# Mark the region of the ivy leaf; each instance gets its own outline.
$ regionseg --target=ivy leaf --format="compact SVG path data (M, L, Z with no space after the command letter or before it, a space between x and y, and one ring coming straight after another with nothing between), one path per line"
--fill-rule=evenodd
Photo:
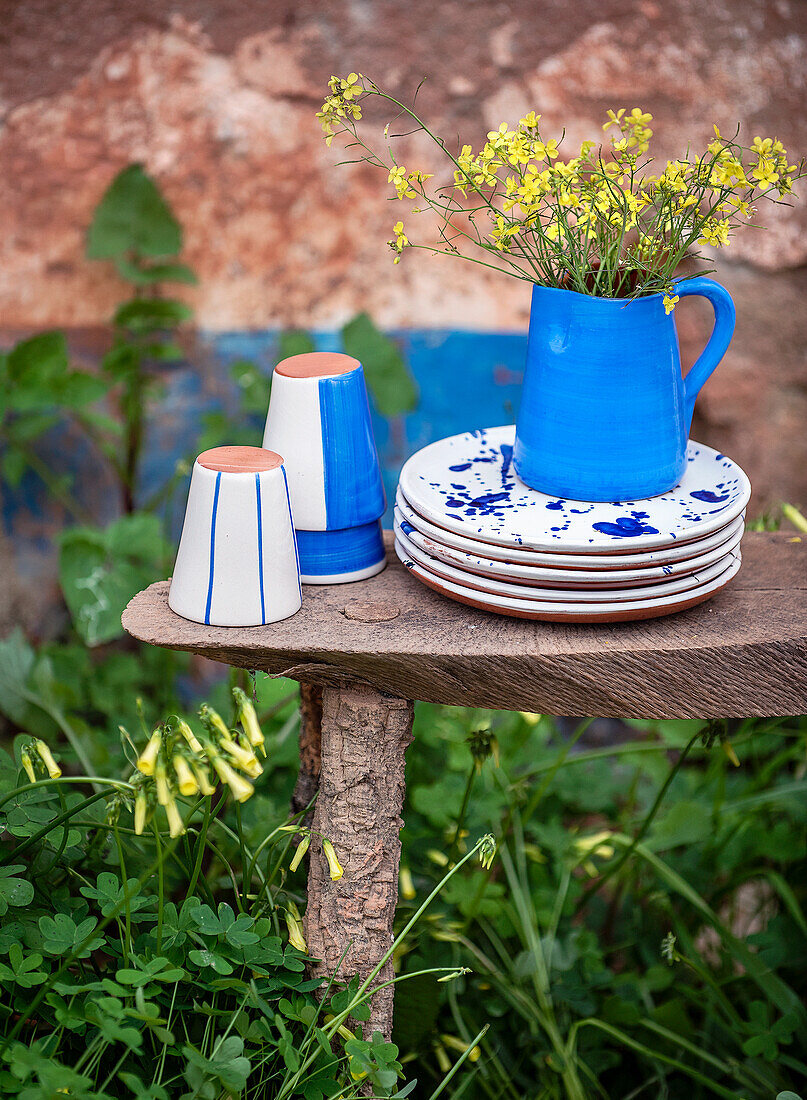
M0 916L4 915L10 907L22 907L30 904L34 896L34 887L28 880L16 877L16 873L25 870L24 865L13 864L0 869Z
M396 344L377 329L367 313L360 313L343 327L342 336L344 351L362 363L367 384L378 412L385 417L399 416L413 410L417 406L418 393L412 376Z
M96 208L88 234L86 253L89 259L116 259L130 253L143 257L164 257L176 255L182 248L182 229L155 183L140 165L135 164L123 169L114 179Z
M92 937L81 950L80 945L96 926L97 918L89 917L77 924L67 914L57 913L52 917L46 915L39 918L39 927L43 937L43 949L54 956L74 955L79 959L87 958L90 954L104 943L103 937Z

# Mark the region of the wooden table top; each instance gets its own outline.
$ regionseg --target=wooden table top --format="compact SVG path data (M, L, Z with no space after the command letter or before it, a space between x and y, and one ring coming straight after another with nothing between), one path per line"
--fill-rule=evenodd
M579 716L693 718L789 715L807 713L807 540L784 534L747 533L742 542L743 564L738 576L709 602L669 617L633 623L585 625L547 624L504 617L467 607L430 591L398 563L388 541L389 565L379 576L349 585L305 586L301 612L280 623L250 629L203 626L180 618L167 607L168 581L157 582L133 598L122 616L125 629L140 641L173 649L190 651L234 666L266 671L321 685L362 682L399 697L441 703Z

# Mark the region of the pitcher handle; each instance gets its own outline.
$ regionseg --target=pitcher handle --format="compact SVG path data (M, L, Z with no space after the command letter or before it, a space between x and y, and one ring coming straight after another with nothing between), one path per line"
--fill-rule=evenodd
M723 357L733 336L736 314L734 303L728 291L715 281L704 277L696 277L675 283L675 292L680 298L693 295L703 296L711 302L715 316L714 326L708 343L684 379L684 389L687 426L690 424L698 394Z

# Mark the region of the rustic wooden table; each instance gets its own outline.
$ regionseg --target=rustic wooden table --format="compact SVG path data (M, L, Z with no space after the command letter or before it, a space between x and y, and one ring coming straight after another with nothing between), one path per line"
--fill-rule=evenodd
M257 628L214 628L184 620L168 609L168 581L156 583L132 599L123 616L124 629L144 643L193 652L230 665L291 677L301 683L301 767L295 803L303 808L318 790L312 827L332 840L346 868L342 879L332 883L321 851L311 848L306 919L307 942L322 972L332 972L344 953L341 973L367 974L390 947L397 894L404 790L404 754L412 735L413 700L578 716L696 718L787 715L807 712L807 541L782 534L747 533L743 541L743 566L737 578L711 601L669 618L613 625L555 625L501 617L452 602L424 587L401 566L388 545L389 568L370 580L343 586L306 586L302 611L284 622ZM392 1018L392 987L373 997L371 1026L390 1037ZM390 963L378 980L392 978Z

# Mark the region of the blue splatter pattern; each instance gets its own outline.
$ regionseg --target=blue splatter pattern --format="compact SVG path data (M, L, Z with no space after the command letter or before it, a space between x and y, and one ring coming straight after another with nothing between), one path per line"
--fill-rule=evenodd
M414 510L435 523L473 539L540 550L575 552L603 552L604 548L647 549L700 538L727 525L742 512L750 495L750 485L744 472L728 458L703 445L689 441L686 469L680 483L666 494L644 500L593 503L553 498L528 487L517 478L512 462L515 427L505 426L456 435L424 448L407 461L401 473L400 489Z

